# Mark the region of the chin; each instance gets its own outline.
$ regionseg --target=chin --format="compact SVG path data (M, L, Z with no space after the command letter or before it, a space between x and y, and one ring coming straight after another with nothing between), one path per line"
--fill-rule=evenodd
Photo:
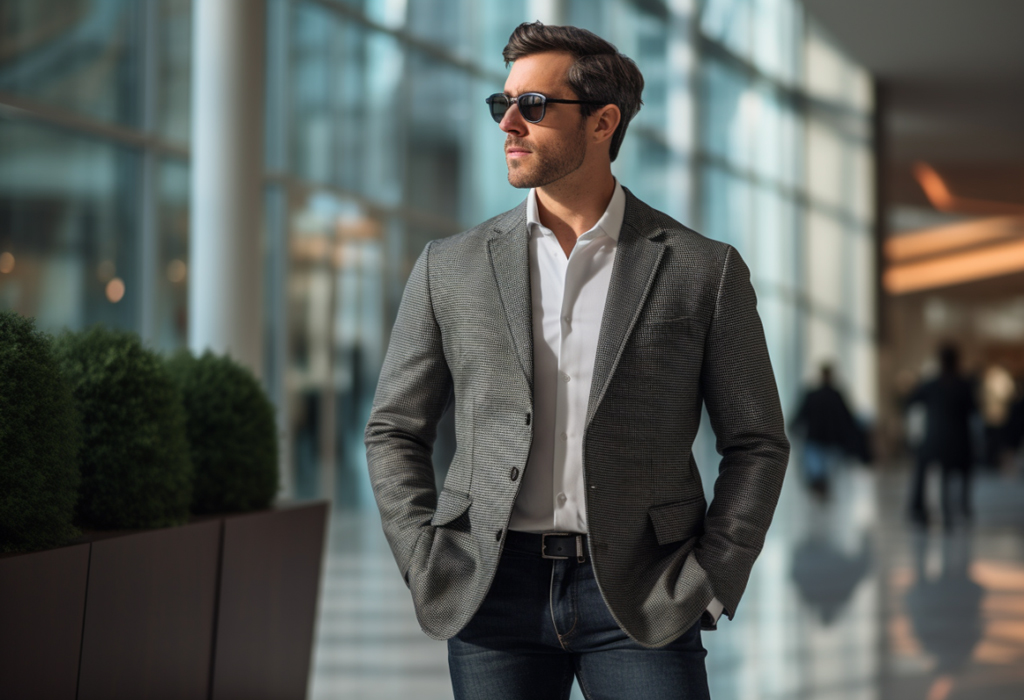
M510 166L508 173L508 183L514 187L521 189L526 189L534 186L530 177L526 174L518 171Z

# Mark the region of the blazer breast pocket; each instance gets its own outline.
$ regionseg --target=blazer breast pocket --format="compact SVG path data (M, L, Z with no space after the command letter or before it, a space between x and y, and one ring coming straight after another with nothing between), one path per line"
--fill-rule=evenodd
M686 501L666 504L653 507L648 511L659 546L684 540L699 533L702 528L706 508L704 498L700 497Z
M638 326L635 332L635 342L642 346L669 347L693 344L700 341L698 337L699 328L698 319L691 316L683 316L674 318L650 320Z

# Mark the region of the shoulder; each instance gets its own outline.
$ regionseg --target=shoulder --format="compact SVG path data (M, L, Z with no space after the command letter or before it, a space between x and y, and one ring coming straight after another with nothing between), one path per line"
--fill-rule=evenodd
M526 207L525 201L516 207L491 218L469 229L450 236L430 241L428 245L431 257L438 256L455 256L470 255L481 252L485 252L488 241L497 235L506 234L525 223L525 211Z
M709 238L676 220L667 214L645 203L624 187L627 198L623 226L631 226L640 235L662 243L680 257L682 262L712 269L720 269L729 260L740 260L739 253L729 244Z

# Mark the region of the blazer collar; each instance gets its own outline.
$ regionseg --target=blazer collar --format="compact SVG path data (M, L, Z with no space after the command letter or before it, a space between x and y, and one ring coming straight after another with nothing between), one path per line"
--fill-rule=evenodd
M489 257L515 348L525 375L532 388L533 381L532 309L529 264L529 239L526 218L526 201L495 219L488 242Z
M665 249L664 243L656 240L665 232L653 215L653 211L626 188L622 188L627 198L599 336L587 416L588 424L598 407L617 366L623 350L647 299ZM494 220L488 242L489 256L515 349L526 377L532 387L533 370L532 310L529 259L529 236L525 202Z

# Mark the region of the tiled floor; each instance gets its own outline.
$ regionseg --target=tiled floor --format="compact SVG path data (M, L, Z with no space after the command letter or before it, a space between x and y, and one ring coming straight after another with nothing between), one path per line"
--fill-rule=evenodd
M976 491L976 521L972 527L923 532L907 527L901 516L906 473L850 467L837 474L831 498L823 502L807 493L791 469L775 520L736 617L704 637L712 693L715 700L807 699L864 700L999 700L1024 697L1024 476L1018 473L979 475ZM406 588L395 568L375 514L338 511L334 515L323 589L311 690L314 700L340 699L439 700L450 698L445 644L429 640L418 628Z

